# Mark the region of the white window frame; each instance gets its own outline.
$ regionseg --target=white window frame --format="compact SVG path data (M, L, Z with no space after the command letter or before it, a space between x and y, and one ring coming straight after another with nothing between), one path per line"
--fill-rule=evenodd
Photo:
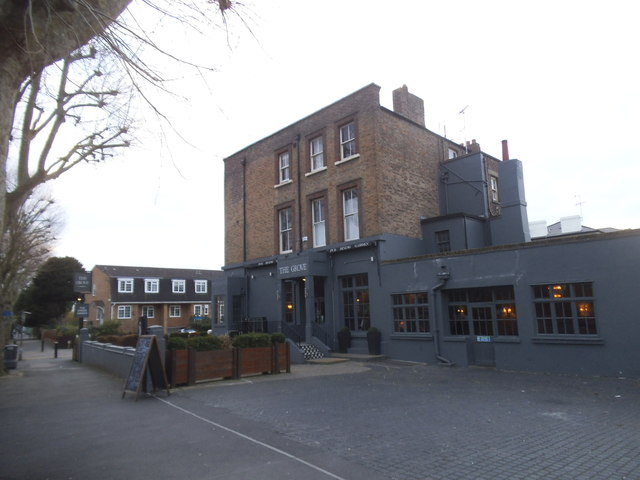
M203 316L203 305L199 304L194 304L193 307L194 316Z
M118 293L133 293L134 289L134 279L129 277L120 277L117 279L118 285Z
M455 158L458 156L457 151L451 148L448 148L448 159L450 160Z
M285 151L278 154L279 178L279 183L283 183L291 181L290 159L290 155L289 151Z
M318 198L311 201L313 236L313 246L317 247L326 246L326 222L325 213L326 211L324 198Z
M353 188L343 191L343 205L344 227L344 235L345 241L356 240L360 238L359 227L359 220L358 216L359 208L359 200L357 191L354 187Z
M172 279L172 293L185 293L186 291L186 281L182 279Z
M154 306L142 306L142 315L149 319L154 318L155 318L155 310Z
M169 317L172 318L177 318L181 317L181 305L170 305L169 308Z
M357 150L355 124L354 122L350 122L340 127L340 150L341 160L347 159L357 155Z
M317 136L319 137L312 138L309 143L311 170L312 172L323 169L326 166L324 156L324 145L323 136Z
M491 199L494 203L499 201L498 186L498 178L494 176L490 176L490 183Z
M159 293L159 279L152 279L148 278L144 280L144 289L145 293Z
M132 317L132 309L131 305L118 305L117 315L118 315L117 319L131 319Z
M292 252L293 228L293 214L291 206L278 211L279 235L279 243L280 253L288 253Z
M194 287L195 293L200 294L206 294L208 290L207 285L207 280L194 280Z

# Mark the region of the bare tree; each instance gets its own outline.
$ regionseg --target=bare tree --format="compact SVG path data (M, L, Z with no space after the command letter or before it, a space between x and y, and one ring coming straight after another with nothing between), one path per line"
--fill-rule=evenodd
M128 39L135 37L153 44L144 32L136 33L135 23L128 25L117 20L132 0L0 0L0 232L4 231L8 151L13 117L23 83L35 72L76 52L94 38L100 39L122 58L132 71L151 79L160 80L153 73L128 47ZM168 15L184 19L185 26L207 18L211 13L207 7L214 6L222 12L232 9L232 0L179 0L172 2L160 0L140 0L145 4Z

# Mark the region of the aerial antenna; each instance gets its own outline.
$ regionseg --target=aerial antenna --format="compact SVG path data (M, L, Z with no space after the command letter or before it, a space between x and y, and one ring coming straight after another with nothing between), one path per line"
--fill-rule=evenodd
M582 200L580 195L574 195L574 197L577 201L575 205L579 207L580 211L580 216L582 220L583 217L583 212L582 205L587 202L583 201Z
M465 153L468 153L467 139L466 134L466 119L465 112L469 105L466 105L465 107L460 110L459 114L463 116L463 131L464 143Z

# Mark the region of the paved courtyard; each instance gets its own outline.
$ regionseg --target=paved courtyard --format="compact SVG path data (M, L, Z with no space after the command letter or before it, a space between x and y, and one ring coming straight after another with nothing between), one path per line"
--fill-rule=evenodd
M46 353L24 351L25 359L10 377L0 378L0 411L3 454L0 458L0 479L35 478L164 478L265 479L286 478L363 480L398 479L450 480L455 479L640 479L640 380L619 378L591 378L505 372L475 368L448 368L390 361L341 363L294 366L292 373L197 385L134 401L131 393L122 398L122 381L97 370L81 366L67 358L53 359Z

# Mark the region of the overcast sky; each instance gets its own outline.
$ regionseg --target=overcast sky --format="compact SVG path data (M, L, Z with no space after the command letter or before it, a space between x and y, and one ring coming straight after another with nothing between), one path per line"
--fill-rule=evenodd
M458 142L476 139L484 151L501 159L501 140L508 139L511 157L523 161L529 221L544 220L551 224L566 216L583 214L583 224L591 227L640 228L640 147L639 143L640 81L637 53L640 37L632 1L515 1L315 0L247 0L243 11L252 33L236 21L231 21L228 39L218 34L204 41L159 26L154 35L216 66L216 72L203 76L177 71L172 86L187 98L182 102L166 100L165 108L191 145L170 134L162 136L156 118L145 118L141 145L128 149L121 157L99 166L82 166L51 184L50 190L65 213L65 225L54 255L76 257L87 269L102 264L215 269L224 265L223 158L372 82L381 86L381 105L392 108L391 91L405 84L425 102L426 127Z

